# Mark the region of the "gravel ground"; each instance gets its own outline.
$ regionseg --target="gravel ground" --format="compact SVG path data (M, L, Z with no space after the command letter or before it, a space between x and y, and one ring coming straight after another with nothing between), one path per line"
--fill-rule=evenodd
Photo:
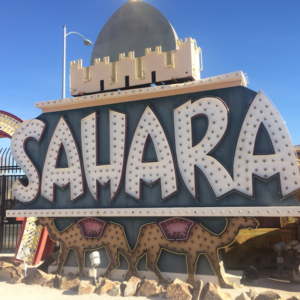
M13 285L4 282L0 282L0 300L7 300L15 299L22 300L48 300L91 299L99 299L99 298L107 300L111 298L117 300L125 299L121 297L112 297L108 295L103 295L101 296L94 294L79 296L74 291L61 291L56 289L44 288L40 286L28 286L23 284ZM261 275L263 278L253 281L250 285L245 285L238 289L234 290L230 290L224 289L224 291L230 293L233 299L240 295L244 291L248 292L252 288L259 293L269 290L279 293L283 298L287 299L293 296L300 298L300 283L292 283L285 281L276 280L269 278L268 274L272 273L269 269L269 271L264 270ZM127 300L137 300L137 297L128 297ZM146 297L139 297L138 299L142 300L147 299ZM159 300L162 298L153 298Z
M48 300L91 299L100 299L107 300L111 299L118 300L124 299L124 297L112 297L108 295L104 295L100 296L95 294L91 294L82 296L78 296L76 292L72 291L62 291L55 289L51 289L47 287L35 286L29 286L22 284L13 285L2 281L0 281L0 300L10 300L14 299L21 300ZM276 273L276 269L267 269L263 270L259 270L260 279L250 282L235 290L227 289L222 290L232 295L233 300L243 292L248 292L252 287L257 293L261 293L270 290L280 294L283 298L287 299L293 296L297 296L300 300L300 283L291 283L288 281L272 279L270 275ZM127 300L143 300L148 299L145 297L128 297ZM32 272L35 267L29 267L28 274ZM164 298L160 298L156 297L155 300L167 300ZM285 271L288 275L292 271ZM13 255L7 255L9 257ZM2 257L6 255L1 255Z

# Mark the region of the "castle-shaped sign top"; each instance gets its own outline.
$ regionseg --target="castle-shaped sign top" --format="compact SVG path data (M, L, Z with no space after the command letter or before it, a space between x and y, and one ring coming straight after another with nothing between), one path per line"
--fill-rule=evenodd
M106 91L147 86L154 84L158 85L179 82L193 81L200 80L200 71L202 68L202 53L195 40L191 38L187 38L183 41L179 39L173 27L161 12L149 4L142 1L131 0L127 2L114 13L104 26L99 34L93 49L91 60L91 66L83 68L81 60L71 62L70 71L71 84L70 85L70 93L74 96L102 92Z

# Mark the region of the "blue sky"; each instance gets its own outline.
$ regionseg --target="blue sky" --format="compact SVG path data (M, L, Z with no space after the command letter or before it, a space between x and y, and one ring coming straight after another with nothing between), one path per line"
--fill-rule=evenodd
M286 122L292 137L294 144L300 144L299 121L300 93L300 51L300 0L226 0L209 0L204 1L186 0L146 0L161 11L175 28L179 38L192 37L196 39L203 52L204 69L201 74L203 78L240 70L248 74L250 81L249 88L256 91L260 89L266 93L278 109ZM127 0L50 0L30 0L26 1L0 0L1 17L0 22L0 55L2 59L0 77L0 109L12 113L25 120L39 115L41 111L33 106L35 102L61 98L62 74L62 26L67 25L67 31L78 31L94 43L102 27L109 18ZM67 39L67 66L71 60L83 59L83 65L88 67L93 47L86 47L78 35L70 35ZM8 139L0 139L0 148L9 144ZM69 86L67 81L67 97L69 97Z

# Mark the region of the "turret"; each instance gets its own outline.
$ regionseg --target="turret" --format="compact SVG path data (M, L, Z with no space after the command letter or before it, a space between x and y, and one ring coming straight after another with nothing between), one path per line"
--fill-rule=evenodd
M99 58L94 60L94 65L82 68L82 60L74 61L70 63L71 83L70 92L73 96L96 93L113 90L132 88L145 85L191 81L200 80L200 60L201 48L198 48L195 40L191 38L187 38L184 42L177 40L177 45L176 50L162 52L162 46L157 46L153 52L150 47L145 49L145 55L137 58L134 51L130 51L126 57L125 53L119 53L119 60L114 62L110 62L110 57L104 57L103 61Z

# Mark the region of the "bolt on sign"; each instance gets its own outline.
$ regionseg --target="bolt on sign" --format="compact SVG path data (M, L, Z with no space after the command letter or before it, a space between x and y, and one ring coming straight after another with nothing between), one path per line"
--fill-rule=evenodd
M223 287L233 287L233 282L223 270L218 251L234 242L238 233L258 227L255 217L300 216L300 204L293 194L300 190L300 174L292 141L285 123L277 110L265 94L247 89L247 77L242 71L201 79L200 72L202 65L201 50L194 39L178 40L174 29L165 17L152 6L142 1L128 1L110 18L100 33L94 47L90 67L83 68L81 61L71 63L71 98L35 103L44 112L35 119L23 122L16 128L11 141L12 155L28 177L28 185L16 180L11 190L20 202L6 215L37 218L36 226L46 226L52 239L61 243L57 269L59 274L65 266L83 276L88 268L87 251L99 251L101 259L100 269L104 276L110 276L115 269L114 278L128 279L132 276L145 276L151 280L154 273L161 283L178 277L193 284L197 278L218 283ZM68 254L72 248L76 255Z

